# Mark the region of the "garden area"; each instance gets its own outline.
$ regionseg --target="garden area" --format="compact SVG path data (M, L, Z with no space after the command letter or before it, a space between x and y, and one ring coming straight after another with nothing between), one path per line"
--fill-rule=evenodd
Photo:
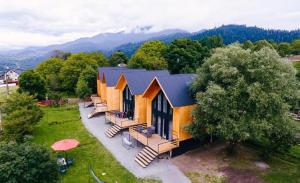
M80 146L67 153L68 157L74 158L74 164L68 169L66 173L59 177L64 183L83 182L93 181L88 171L88 166L91 165L99 178L105 182L109 183L113 183L117 182L122 183L124 182L129 183L133 183L137 182L142 183L147 183L158 182L156 181L138 179L115 160L111 153L101 144L94 137L89 134L81 123L78 108L77 106L71 106L67 107L43 107L44 116L35 128L33 132L34 139L33 140L35 143L40 144L50 149L50 146L56 141L69 138L76 139L80 142ZM54 151L52 154L55 159L56 153Z

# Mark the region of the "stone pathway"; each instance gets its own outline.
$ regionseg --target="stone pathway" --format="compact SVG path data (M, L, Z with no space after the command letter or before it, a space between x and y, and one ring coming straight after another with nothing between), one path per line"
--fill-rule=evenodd
M87 118L88 114L92 111L92 107L88 108L84 108L82 103L79 106L81 118L83 123L87 130L101 142L113 155L120 163L137 177L142 178L150 178L159 179L163 181L163 183L190 183L190 181L170 160L164 159L160 159L159 162L156 160L151 163L147 168L142 168L134 161L135 155L139 153L142 149L142 147L137 147L127 150L122 144L122 140L121 133L112 138L108 138L105 134L105 132L111 125L105 123L104 115L97 116L90 119Z

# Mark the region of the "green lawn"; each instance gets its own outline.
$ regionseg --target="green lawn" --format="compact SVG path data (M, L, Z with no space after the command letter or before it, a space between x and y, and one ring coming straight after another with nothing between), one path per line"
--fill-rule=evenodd
M277 155L271 158L271 160L267 163L272 167L266 173L262 174L262 178L268 182L273 183L287 183L285 182L294 183L299 183L300 181L300 146L294 146L290 151L290 152L284 155Z
M50 149L50 145L59 140L67 138L74 138L80 141L81 145L78 148L68 152L68 156L71 156L75 158L75 164L68 169L67 173L62 178L64 183L88 182L89 178L88 167L89 163L92 165L97 175L104 181L108 183L117 183L156 182L158 181L146 180L142 180L138 179L126 169L117 161L114 158L110 152L90 134L86 130L80 121L78 108L75 105L75 108L54 108L50 107L42 108L45 113L44 118L40 121L35 130L33 135L34 137L34 142L44 145ZM54 152L52 156L56 156Z

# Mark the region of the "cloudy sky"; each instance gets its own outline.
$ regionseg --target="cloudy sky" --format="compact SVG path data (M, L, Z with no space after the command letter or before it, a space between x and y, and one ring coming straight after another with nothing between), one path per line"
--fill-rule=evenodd
M190 0L0 0L0 49L4 49L19 48L28 46L45 45L64 42L76 39L81 37L92 36L98 33L109 32L125 31L129 32L139 27L148 26L153 26L153 31L170 28L177 28L186 30L191 32L194 31L211 28L225 24L237 24L256 25L260 27L291 30L300 28L300 0Z

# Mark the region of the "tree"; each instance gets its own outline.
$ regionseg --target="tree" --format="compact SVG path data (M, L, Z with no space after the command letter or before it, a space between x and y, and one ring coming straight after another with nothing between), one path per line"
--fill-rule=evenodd
M296 55L299 55L300 53L300 39L297 39L295 40L291 43L292 53Z
M60 79L62 82L62 86L63 90L70 94L74 94L75 92L77 82L82 71L83 69L84 71L86 67L90 67L95 70L96 70L98 65L97 61L88 54L84 53L76 53L78 54L73 54L65 61L63 66L60 71L59 75Z
M136 52L132 57L128 63L128 66L132 68L144 68L148 70L162 69L166 69L167 67L167 63L163 56L164 51L168 48L167 47L163 42L159 41L150 41L145 43L144 43Z
M83 75L81 75L78 81L76 88L76 93L80 99L84 99L91 95L92 94L92 90L88 87L88 84Z
M36 100L31 96L26 93L14 93L7 99L1 107L1 111L5 114L3 118L2 126L5 139L11 141L22 142L25 136L31 134L33 130L33 126L43 117L43 113L40 108L36 104Z
M88 66L87 65L86 69L84 69L81 73L80 77L84 77L83 78L87 84L88 88L90 88L92 93L96 93L97 91L97 85L96 87L97 79L97 71L92 68Z
M218 35L219 36L210 36L203 38L205 39L200 40L200 41L203 46L205 46L209 49L211 49L224 46L223 42L223 38L222 37Z
M58 75L60 72L60 70L63 66L64 62L62 59L58 58L51 58L47 60L46 60L37 66L36 71L45 81L47 91L48 95L50 92L57 92L61 90L61 81Z
M26 143L24 144L0 144L0 182L7 183L17 183L21 182L28 183L54 183L58 181L58 176L56 166L56 162L51 159L50 152L44 147L33 144Z
M168 68L171 72L172 73L186 73L195 72L196 68L200 66L203 62L204 58L208 57L209 55L209 50L205 47L202 46L198 41L194 41L189 39L178 39L176 40L175 40L170 44L165 52L164 56L168 63Z
M65 60L72 54L70 52L66 52L59 50L54 50L52 54L51 58L58 58L64 60Z
M18 91L21 92L27 92L31 95L35 96L36 98L40 100L45 98L46 90L44 78L43 80L40 75L33 70L28 70L24 72L19 76L19 87Z
M298 62L294 62L293 65L296 70L297 74L296 72L296 77L300 83L300 61L296 61Z
M288 56L291 52L291 48L290 44L286 42L281 42L283 43L279 43L278 46L277 50L279 55L283 57L284 57Z
M271 45L273 44L271 44L266 40L260 40L256 42L255 43L254 50L257 51L258 51L263 48L266 47L273 49L275 48Z
M108 61L110 66L118 66L120 64L127 64L128 60L128 57L123 53L124 52L119 51L115 52L110 56Z
M253 45L252 41L248 40L244 42L242 46L244 49L248 49L253 50L254 48L254 43Z
M84 53L88 55L86 56L96 61L97 65L98 66L100 67L107 66L109 65L107 59L103 53L99 51L95 52L87 53Z
M268 148L277 149L286 149L294 143L295 132L292 119L289 114L290 102L300 96L299 93L299 84L295 79L295 72L291 65L281 60L279 56L274 49L266 48L252 52L235 45L232 45L225 48L220 48L216 49L214 54L201 66L197 72L198 76L191 86L192 91L196 94L197 107L194 111L195 123L187 128L196 138L203 133L203 129L225 139L229 144L231 152L238 143L249 139L266 139L269 144Z

